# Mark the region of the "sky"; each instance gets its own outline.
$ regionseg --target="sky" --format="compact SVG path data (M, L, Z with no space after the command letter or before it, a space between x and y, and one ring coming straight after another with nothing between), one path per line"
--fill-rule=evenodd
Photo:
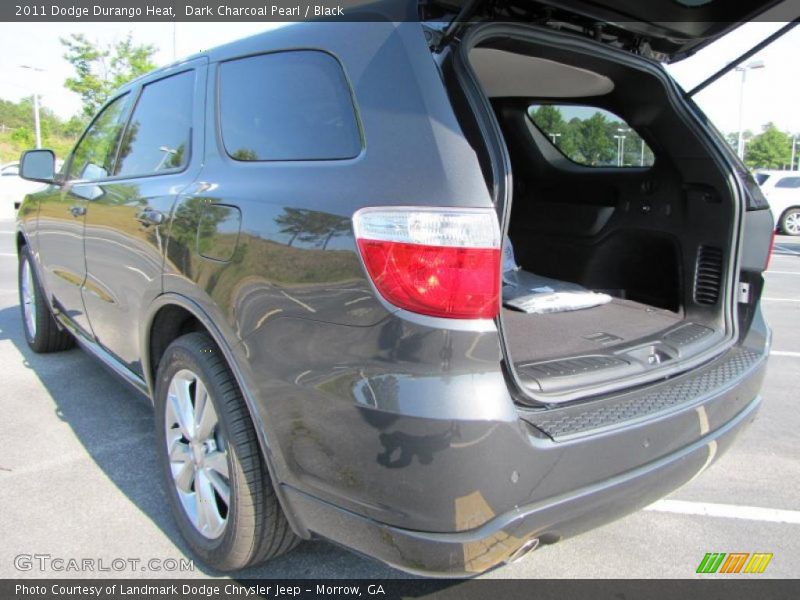
M221 23L0 23L0 98L16 100L38 91L44 104L65 118L80 111L79 97L63 88L63 81L72 74L71 67L62 57L64 51L58 39L73 33L83 33L91 40L107 45L131 33L136 44L152 44L159 48L154 60L160 65L214 46L254 34L277 25L265 22ZM750 60L763 60L765 68L748 71L744 92L743 127L758 133L767 122L774 122L780 129L800 134L800 28L799 26ZM670 72L685 89L689 89L782 25L782 23L747 23L694 56L669 67ZM696 101L721 131L738 131L741 73L731 72L698 95ZM19 65L29 65L43 71L24 69Z

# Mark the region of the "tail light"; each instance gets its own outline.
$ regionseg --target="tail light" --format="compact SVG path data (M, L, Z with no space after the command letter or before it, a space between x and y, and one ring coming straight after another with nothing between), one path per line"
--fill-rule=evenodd
M501 251L500 236L496 213L491 209L366 208L359 211L353 217L355 235L364 264L376 288L385 299L399 308L430 316L462 319L495 318L499 308Z
M772 235L766 261L764 268L765 271L769 269L774 250L774 247L776 239L776 231L773 227Z

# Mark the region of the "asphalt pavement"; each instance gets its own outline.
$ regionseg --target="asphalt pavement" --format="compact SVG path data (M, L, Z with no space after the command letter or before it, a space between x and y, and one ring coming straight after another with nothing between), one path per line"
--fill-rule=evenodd
M32 354L24 340L18 304L13 220L0 218L0 516L0 578L35 577L219 577L196 562L192 571L180 571L180 561L191 558L170 516L158 476L154 448L152 412L148 401L130 390L80 349L53 355ZM798 387L800 380L800 240L779 236L767 278L762 306L774 331L773 351L763 392L764 403L756 422L741 435L734 447L699 477L655 506L593 531L537 550L520 561L483 575L490 578L691 578L706 552L766 552L774 554L763 577L796 577L800 574L800 417ZM286 556L239 574L245 577L290 578L406 578L403 573L323 541L305 542ZM96 569L127 561L125 569L88 572L55 570L50 559L92 559ZM149 563L151 570L131 569L131 559ZM25 559L33 554L51 557Z

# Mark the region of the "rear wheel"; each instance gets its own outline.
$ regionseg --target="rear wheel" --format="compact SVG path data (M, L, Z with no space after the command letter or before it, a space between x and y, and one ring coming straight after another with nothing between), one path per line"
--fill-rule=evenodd
M780 228L783 233L789 235L796 236L800 235L800 208L791 208L784 212L781 218L780 224Z
M64 329L58 325L47 303L36 274L28 247L23 245L19 257L18 282L21 314L26 340L30 348L36 353L47 353L61 351L71 348L74 344L74 338Z
M277 556L293 548L299 540L291 529L281 509L269 476L248 411L234 377L213 341L204 333L191 333L176 340L167 348L159 367L155 398L157 439L167 493L181 533L193 551L205 562L217 569L225 571L240 569Z

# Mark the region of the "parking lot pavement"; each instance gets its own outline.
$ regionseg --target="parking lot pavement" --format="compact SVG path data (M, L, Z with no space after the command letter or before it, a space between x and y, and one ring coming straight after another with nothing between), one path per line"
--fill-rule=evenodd
M0 501L4 515L0 522L0 577L89 576L93 573L17 571L13 558L20 554L48 554L53 557L102 559L107 566L115 558L149 560L181 559L188 556L166 507L156 471L151 410L147 401L128 389L80 350L47 356L34 355L25 345L19 317L12 221L0 220L0 432ZM772 577L796 577L800 570L800 497L798 490L800 475L796 438L800 427L797 388L800 363L800 243L781 236L768 273L763 305L774 332L773 352L763 393L764 405L756 422L743 433L736 445L704 474L669 497L686 503L660 504L583 535L536 551L518 562L484 575L489 578L692 577L705 552L772 552L774 556L765 574ZM386 578L406 575L322 541L304 543L287 556L239 574L246 577ZM194 571L100 572L96 576L215 577L197 564ZM701 511L710 503L726 505L727 518L683 513ZM748 511L740 507L783 510L788 512Z

